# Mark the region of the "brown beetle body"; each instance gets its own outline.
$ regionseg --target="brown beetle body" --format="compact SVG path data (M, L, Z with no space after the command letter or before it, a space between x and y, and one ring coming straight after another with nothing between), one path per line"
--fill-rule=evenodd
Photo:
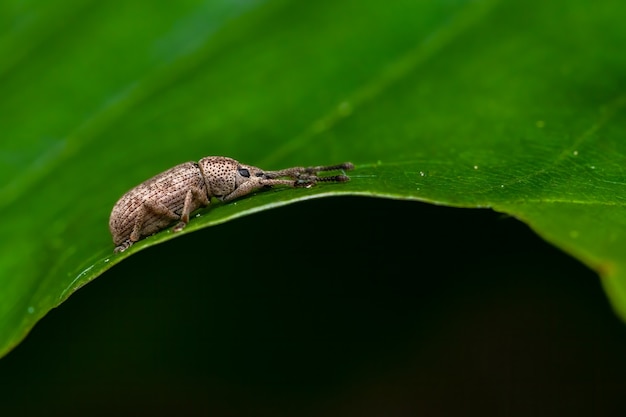
M264 171L256 167L241 164L236 160L225 157L205 157L197 163L189 162L178 165L140 184L123 195L114 206L110 216L109 227L116 247L114 252L122 252L139 240L162 230L177 220L174 231L181 231L189 221L190 214L197 209L208 205L212 196L224 201L229 201L250 193L262 187L277 185L284 185L294 187L309 187L320 181L344 182L350 179L344 175L317 177L318 172L333 170L348 170L354 168L350 162L339 165L303 168L297 167L276 171ZM280 179L286 177L290 179Z

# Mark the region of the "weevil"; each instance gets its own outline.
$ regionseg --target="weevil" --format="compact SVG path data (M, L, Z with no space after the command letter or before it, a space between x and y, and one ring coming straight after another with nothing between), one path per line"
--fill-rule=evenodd
M109 226L115 246L115 252L122 252L130 247L133 243L164 229L176 222L172 230L176 232L183 230L188 223L191 213L198 209L209 205L212 197L225 202L241 197L261 188L277 185L308 188L319 182L345 182L350 180L344 173L330 176L318 176L323 171L351 170L355 167L350 162L331 166L295 167L274 171L265 171L256 167L242 164L232 158L217 156L204 157L198 162L187 162L176 166L149 179L125 193L114 206L110 215Z

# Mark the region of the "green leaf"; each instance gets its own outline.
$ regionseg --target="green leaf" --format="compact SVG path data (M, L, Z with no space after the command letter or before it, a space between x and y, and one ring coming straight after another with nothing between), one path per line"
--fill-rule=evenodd
M234 2L225 0L168 2L59 0L44 6L36 2L6 1L0 8L0 125L3 129L0 150L0 209L2 213L0 259L0 353L13 348L41 317L99 274L136 252L176 236L259 211L305 199L336 195L357 195L416 200L460 207L489 207L521 219L548 240L598 271L616 311L626 319L626 216L624 212L625 105L626 32L622 20L626 7L621 2L488 0L414 1L375 1L326 0L313 2L263 1ZM267 169L354 161L357 167L348 184L324 184L312 189L277 189L206 209L181 233L163 232L138 243L121 255L113 255L107 224L111 207L124 191L175 164L209 155L224 155Z

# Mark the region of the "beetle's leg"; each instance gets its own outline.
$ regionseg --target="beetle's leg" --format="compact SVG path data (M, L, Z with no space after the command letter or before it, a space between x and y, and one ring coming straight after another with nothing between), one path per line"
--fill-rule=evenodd
M184 229L189 221L189 217L195 206L193 203L197 202L201 204L201 206L207 206L209 202L206 192L203 191L197 187L191 187L186 193L183 207L180 218L181 221L172 229L174 232L178 232Z
M245 183L241 185L234 191L221 198L222 201L229 201L246 195L262 187L269 187L277 185L280 185L292 187L304 187L309 188L319 181L347 181L348 177L344 175L337 175L339 176L325 177L320 178L308 176L306 178L288 179L262 179L258 182L252 183Z
M146 213L150 212L162 217L168 218L170 220L176 220L180 218L179 216L162 203L159 203L150 200L143 202L135 219L134 226L129 238L133 243L139 240L143 237L144 221Z
M118 253L123 252L130 247L133 243L130 239L127 239L124 241L119 245L115 247L114 252L114 253Z
M262 179L257 182L249 182L241 184L239 187L229 194L226 195L221 198L222 201L229 201L241 197L250 193L264 186L281 185L291 186L295 186L295 180L268 179Z

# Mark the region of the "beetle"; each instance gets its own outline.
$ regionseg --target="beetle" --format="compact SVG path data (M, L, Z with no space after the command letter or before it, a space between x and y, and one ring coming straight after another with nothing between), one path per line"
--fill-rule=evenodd
M350 178L344 174L328 176L319 176L319 172L354 169L353 164L349 162L331 166L295 167L274 171L265 171L256 167L242 164L231 158L219 156L208 156L197 162L187 162L169 169L147 180L125 193L114 206L110 215L109 226L115 247L115 253L126 251L133 243L164 229L176 222L172 230L176 232L183 230L188 223L191 213L198 209L209 205L212 197L225 202L241 197L261 188L277 185L308 188L319 182L347 182Z

